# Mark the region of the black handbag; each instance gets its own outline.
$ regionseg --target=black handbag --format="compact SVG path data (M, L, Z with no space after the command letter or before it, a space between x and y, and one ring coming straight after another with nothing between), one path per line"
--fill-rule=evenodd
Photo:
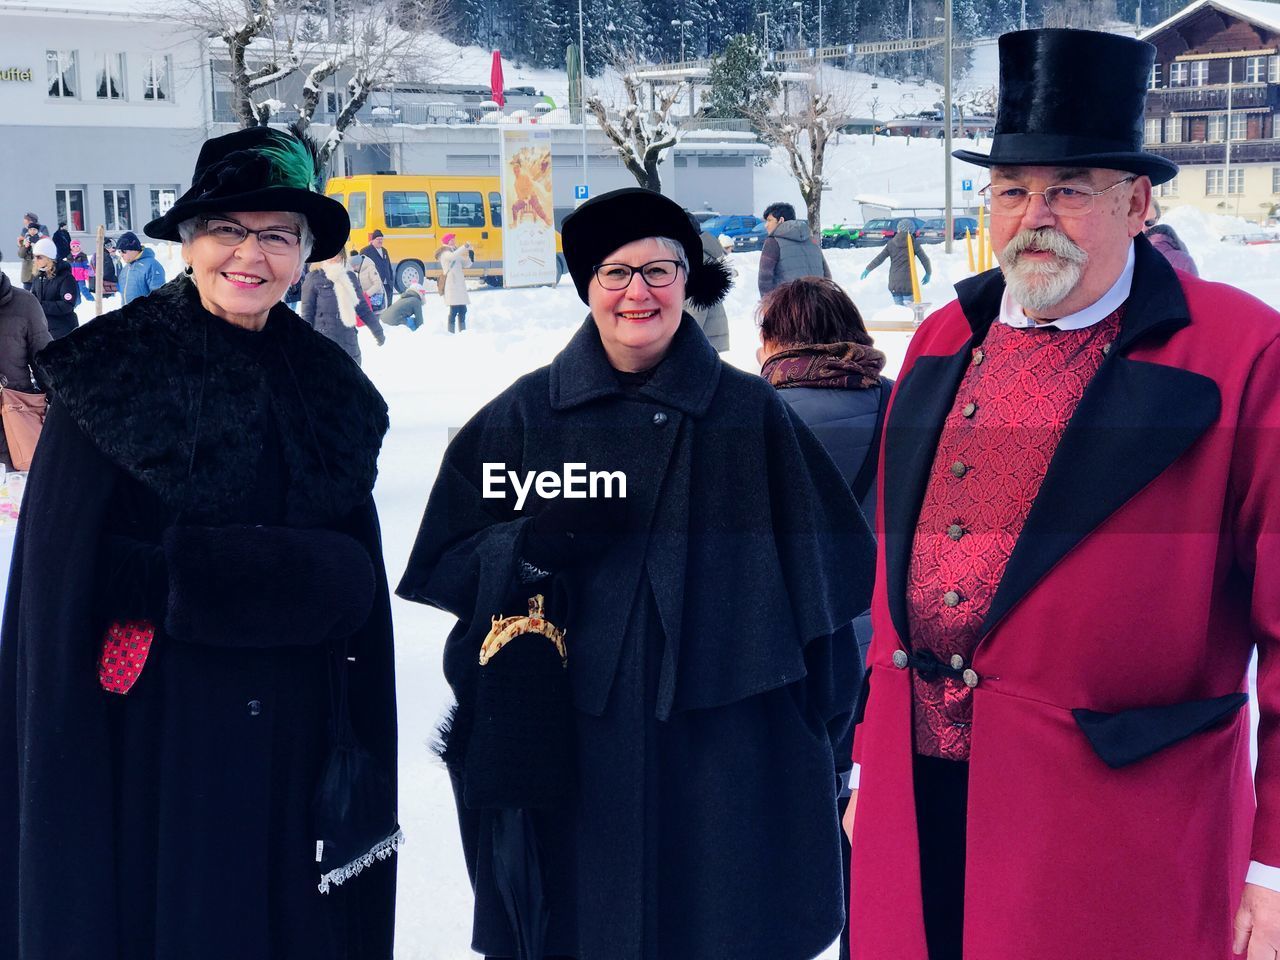
M396 852L405 840L397 819L395 789L379 761L358 742L350 720L347 686L348 661L344 642L340 650L335 647L330 666L333 746L317 788L313 803L313 819L316 838L315 859L320 871L319 892L326 895L334 885L340 885L377 861L386 859Z

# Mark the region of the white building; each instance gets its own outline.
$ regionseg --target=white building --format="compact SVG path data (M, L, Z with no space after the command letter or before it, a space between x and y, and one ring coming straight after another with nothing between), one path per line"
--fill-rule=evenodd
M147 12L146 5L127 6L119 0L0 0L0 117L7 149L0 153L0 228L16 239L24 212L35 212L50 231L64 221L74 237L86 240L102 224L110 234L141 229L150 218L162 214L188 186L194 158L209 126L208 60L203 44L187 25ZM11 261L17 254L12 238L0 246L0 254Z

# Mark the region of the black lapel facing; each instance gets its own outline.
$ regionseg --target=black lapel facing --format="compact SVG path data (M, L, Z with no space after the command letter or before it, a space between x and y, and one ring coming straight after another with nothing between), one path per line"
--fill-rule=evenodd
M998 269L961 282L957 287L962 309L972 329L972 336L955 354L918 357L907 375L900 380L885 426L884 532L888 594L892 619L899 637L906 643L909 631L905 597L910 555L919 513L944 421L951 407L974 350L984 339L997 313L1005 285Z
M1182 289L1170 265L1139 235L1132 288L1118 338L1086 390L1057 447L987 615L981 633L986 634L1063 556L1185 453L1219 417L1221 403L1220 393L1213 379L1182 369L1129 359L1125 354L1134 343L1171 335L1191 322Z

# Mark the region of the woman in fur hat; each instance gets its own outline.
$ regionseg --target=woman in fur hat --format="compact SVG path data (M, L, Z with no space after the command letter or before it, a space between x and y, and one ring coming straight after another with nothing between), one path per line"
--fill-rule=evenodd
M134 960L390 960L394 913L395 777L395 703L388 594L371 491L388 412L380 396L349 358L279 301L307 263L339 252L350 227L342 206L314 192L315 153L291 134L255 127L208 141L201 150L189 192L145 231L153 238L180 242L187 269L177 279L53 343L36 361L51 406L26 489L0 643L0 873L0 955L13 958L116 957Z
M730 285L723 263L704 259L701 240L678 205L649 191L628 188L590 200L563 222L564 255L589 316L553 363L522 378L477 413L449 446L398 594L457 616L443 659L459 705L442 751L455 783L462 837L475 894L472 948L488 956L628 960L798 960L813 957L837 937L844 914L836 798L841 774L850 767L851 712L861 671L849 622L868 605L873 562L871 537L841 476L815 439L765 381L724 364L682 304L714 305ZM546 598L545 618L564 632L565 668L518 682L506 649L477 660L493 618L520 613L537 594ZM510 809L526 811L536 844L508 830ZM568 743L554 743L561 708L569 711ZM522 702L487 697L499 678ZM512 894L520 874L540 880Z

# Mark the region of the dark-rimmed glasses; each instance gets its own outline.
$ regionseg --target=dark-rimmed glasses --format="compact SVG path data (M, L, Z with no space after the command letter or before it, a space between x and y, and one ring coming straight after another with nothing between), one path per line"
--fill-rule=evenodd
M1067 184L1051 186L1042 191L1032 191L1020 186L998 186L990 183L979 192L990 199L992 215L1009 216L1021 215L1026 209L1032 196L1042 196L1049 210L1059 216L1075 217L1085 215L1092 210L1095 198L1109 192L1122 184L1136 180L1136 176L1130 175L1101 190L1093 191L1084 186Z
M593 269L596 280L603 289L614 291L624 290L629 286L634 275L638 273L649 287L658 288L670 286L678 276L681 263L676 260L654 260L637 267L622 263L605 263L596 265Z
M301 242L301 234L277 227L271 227L257 230L249 228L235 220L223 217L201 219L203 232L224 246L237 246L244 242L250 234L254 235L264 251L274 253L286 253L297 249Z

